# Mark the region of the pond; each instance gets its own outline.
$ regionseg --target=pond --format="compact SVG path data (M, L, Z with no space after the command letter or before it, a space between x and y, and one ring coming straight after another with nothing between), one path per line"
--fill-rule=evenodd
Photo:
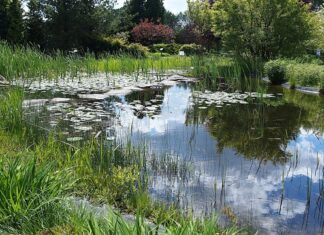
M225 222L231 220L243 225L249 224L261 234L309 234L324 233L324 99L318 96L308 95L276 87L270 88L262 97L255 93L230 93L208 90L200 84L184 79L174 79L162 84L132 90L124 94L118 93L97 98L85 99L73 93L52 92L48 89L32 91L27 95L28 99L38 99L25 101L26 115L34 116L37 109L37 121L46 127L50 126L63 132L71 143L93 136L105 134L107 141L130 141L135 146L146 146L151 155L150 184L150 192L153 198L160 201L175 203L184 210L191 211L197 216L215 213L223 214L220 219Z

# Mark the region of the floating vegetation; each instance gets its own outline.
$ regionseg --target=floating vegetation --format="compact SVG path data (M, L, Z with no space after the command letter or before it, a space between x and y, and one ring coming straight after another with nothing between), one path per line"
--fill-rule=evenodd
M193 92L193 98L196 99L199 104L205 104L209 106L212 105L217 105L217 107L222 107L223 105L230 104L248 104L248 99L263 98L275 98L276 96L272 94L262 94L254 92L249 92L241 93L237 92L233 93L223 92L213 92L206 90L204 92L198 91ZM205 107L200 107L200 109L205 109Z

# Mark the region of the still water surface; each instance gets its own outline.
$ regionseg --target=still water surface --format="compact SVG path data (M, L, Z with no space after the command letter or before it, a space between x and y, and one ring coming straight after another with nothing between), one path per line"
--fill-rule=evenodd
M105 131L109 140L131 140L134 145L147 145L154 158L151 162L152 167L150 185L151 195L157 200L176 203L184 210L192 210L194 214L201 215L226 212L233 215L235 220L242 224L250 224L262 234L320 234L324 232L324 98L276 88L272 88L268 92L277 95L273 98L259 99L250 99L249 104L237 103L225 103L221 105L200 101L192 97L197 86L188 84L183 84L157 89L151 89L96 102L74 99L70 101L49 106L43 115L46 126L60 127L66 133L85 136L83 133L96 134L99 129ZM40 96L61 96L61 94L33 93L29 98L43 98Z
M119 116L122 127L118 133L119 138L126 138L131 130L131 139L134 144L146 143L152 152L156 154L170 167L178 162L177 170L172 171L162 170L154 171L151 187L151 192L154 198L179 203L183 209L193 209L195 214L208 214L226 209L235 213L241 223L250 223L263 234L307 234L323 233L324 173L324 133L323 98L284 90L272 90L271 92L280 93L277 98L252 101L249 105L234 104L217 107L213 105L197 104L192 97L193 86L179 85L168 89L135 93L125 97L123 102L141 101L143 105L157 96L163 95L160 111L154 117L140 116L131 109L120 111Z

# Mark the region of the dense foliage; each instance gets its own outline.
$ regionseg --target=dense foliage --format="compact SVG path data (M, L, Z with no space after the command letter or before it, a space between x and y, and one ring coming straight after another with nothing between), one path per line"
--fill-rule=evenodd
M132 32L131 32L133 40L144 45L148 45L156 43L171 43L174 39L175 38L174 31L169 27L160 23L156 24L147 20L145 20L133 28Z
M265 64L265 71L271 81L275 84L282 83L284 79L289 82L291 87L294 87L298 85L305 86L309 86L321 88L324 88L324 77L323 64L319 61L314 60L312 61L303 61L284 59L278 59L276 60L271 60Z
M225 50L234 52L240 56L254 56L266 59L272 58L279 55L286 56L296 56L304 53L309 49L315 49L318 45L318 40L323 40L323 34L318 33L319 25L319 14L310 11L310 6L298 0L243 0L245 1L237 0L232 1L220 0L213 3L205 1L189 1L189 12L195 23L204 31L211 29L215 35L220 36Z

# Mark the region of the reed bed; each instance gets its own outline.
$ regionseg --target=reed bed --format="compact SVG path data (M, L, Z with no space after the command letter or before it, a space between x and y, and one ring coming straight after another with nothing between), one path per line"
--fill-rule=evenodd
M261 80L262 70L262 63L259 61L248 59L242 60L244 59L233 58L225 56L214 56L208 57L196 56L192 58L192 62L193 68L191 72L194 77L202 78L204 82L200 84L211 89L223 89L246 91L255 91L262 90L262 84Z
M50 56L30 47L13 47L3 42L0 45L0 74L9 80L20 79L31 79L35 78L40 79L49 79L70 78L77 77L82 74L92 75L99 73L140 74L148 75L150 72L163 73L167 70L172 69L177 69L181 70L189 68L191 64L190 57L184 57L174 56L166 57L152 56L144 58L135 58L126 54L116 55L108 55L101 58L96 58L93 54L88 54L82 57L74 55L65 55L59 51Z

